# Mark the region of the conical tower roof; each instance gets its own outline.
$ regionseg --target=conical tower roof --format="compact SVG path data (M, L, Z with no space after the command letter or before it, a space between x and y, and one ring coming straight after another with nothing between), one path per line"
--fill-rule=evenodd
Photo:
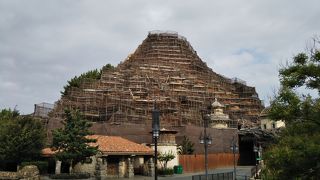
M215 108L223 108L224 107L217 99L216 97L215 100L212 104L212 107Z
M90 119L118 123L129 123L142 124L151 122L151 113L155 99L161 112L161 123L171 126L190 124L198 126L202 126L201 110L216 97L226 106L225 113L229 114L230 118L236 120L240 118L245 118L254 122L258 119L258 115L263 108L254 87L250 87L244 84L225 77L216 73L203 62L187 40L183 37L173 32L150 32L147 37L135 51L134 53L129 55L126 60L118 65L115 69L103 71L100 80L83 82L80 88L75 88L60 100L60 109L67 107L78 108Z

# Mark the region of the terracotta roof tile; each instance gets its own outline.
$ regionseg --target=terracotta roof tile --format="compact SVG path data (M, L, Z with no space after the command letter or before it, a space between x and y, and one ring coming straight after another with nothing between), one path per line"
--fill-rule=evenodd
M149 147L144 145L133 142L118 136L112 136L94 135L90 135L92 136L87 136L88 138L93 139L97 139L97 143L90 143L90 145L95 146L99 145L98 149L104 154L109 155L107 154L118 155L133 155L137 154L146 155L151 155L153 154L153 150ZM45 156L51 156L55 154L55 152L50 148L46 148L42 150L42 155Z
M43 148L41 152L43 156L52 156L57 152L54 151L50 148L44 148L44 150Z
M153 154L153 150L151 148L141 144L138 144L118 136L112 136L94 135L90 135L92 136L88 136L88 138L93 139L97 139L97 143L90 143L94 146L99 146L99 150L105 154Z

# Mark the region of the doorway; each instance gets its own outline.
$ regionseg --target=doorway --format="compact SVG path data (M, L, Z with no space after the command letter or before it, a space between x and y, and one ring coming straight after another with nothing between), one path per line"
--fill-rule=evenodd
M107 159L107 171L108 177L119 177L119 157L115 156L108 156Z
M239 161L239 165L246 166L255 166L256 164L255 154L253 150L254 144L254 138L250 136L246 135L239 135L239 155L240 153Z

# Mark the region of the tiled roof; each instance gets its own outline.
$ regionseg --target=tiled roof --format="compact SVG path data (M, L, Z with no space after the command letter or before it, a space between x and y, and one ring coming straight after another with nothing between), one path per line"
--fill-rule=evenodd
M90 135L92 136L88 136L88 138L93 139L97 139L97 143L91 143L91 145L95 146L99 145L99 150L104 154L142 154L151 155L153 154L153 150L151 148L144 145L133 142L118 136L112 136L94 135Z
M88 138L93 139L97 139L97 143L90 143L91 146L98 146L99 151L100 151L105 155L137 155L135 154L144 155L151 155L153 154L153 150L149 147L144 145L133 142L118 136L112 136L94 135L90 135L92 136L88 136ZM55 154L53 150L49 148L46 148L42 150L42 155L45 156L51 156Z
M45 148L44 150L43 148L41 152L43 156L48 157L53 156L56 152L51 149L51 148Z

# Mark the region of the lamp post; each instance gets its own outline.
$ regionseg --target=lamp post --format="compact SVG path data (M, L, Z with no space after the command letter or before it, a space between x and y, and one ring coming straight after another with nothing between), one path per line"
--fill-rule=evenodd
M234 178L232 179L236 180L236 160L235 155L238 150L238 146L237 146L235 137L233 137L231 145L231 149L233 153L234 163Z
M255 151L255 155L256 169L256 175L257 177L258 169L258 163L260 159L260 155L262 151L262 148L260 144L259 147L255 144L253 148L254 153Z
M201 133L199 140L200 144L204 144L205 156L205 174L206 180L208 180L208 145L212 144L212 139L210 135L208 134L207 133L208 122L210 117L209 113L204 115L203 113L202 117L204 121L204 129L203 134Z
M154 156L155 157L154 164L155 180L159 179L158 178L157 165L157 160L158 156L157 151L157 141L159 136L160 130L160 111L157 109L156 102L154 104L154 109L152 111L152 135L154 142L155 147Z

